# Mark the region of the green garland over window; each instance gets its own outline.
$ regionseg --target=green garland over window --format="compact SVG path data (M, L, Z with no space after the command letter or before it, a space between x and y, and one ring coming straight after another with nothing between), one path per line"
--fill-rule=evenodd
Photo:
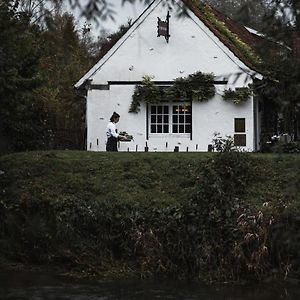
M245 87L241 88L236 88L236 90L233 90L229 88L228 90L225 90L223 96L222 96L225 101L231 101L235 104L239 104L243 102L246 102L252 95L253 97L253 92L252 88L248 87Z
M130 107L129 112L139 112L141 102L143 102L151 104L158 103L162 101L172 101L178 99L182 100L195 101L207 101L215 95L214 76L212 73L206 73L198 72L193 74L192 74L185 78L179 78L175 79L173 85L167 88L163 89L159 87L152 81L153 77L149 76L144 76L143 80L141 85L136 85L132 99Z
M142 85L136 85L135 88L134 93L132 97L132 101L130 107L129 112L133 112L137 113L140 109L140 105L142 101L143 102L151 104L158 103L161 99L161 93L162 93L159 87L152 81L153 77L147 75L143 77Z

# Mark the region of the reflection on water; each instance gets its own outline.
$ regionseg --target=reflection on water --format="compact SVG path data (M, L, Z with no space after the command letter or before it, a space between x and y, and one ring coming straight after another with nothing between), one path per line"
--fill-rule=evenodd
M296 300L300 299L300 286L285 287L277 285L229 286L211 286L173 282L137 281L124 281L103 282L72 279L50 274L26 272L14 272L0 271L0 299L5 300L9 299L14 300L51 300L130 300L128 299L137 300L164 299L169 300L192 300L196 299L207 300L274 300L289 299Z

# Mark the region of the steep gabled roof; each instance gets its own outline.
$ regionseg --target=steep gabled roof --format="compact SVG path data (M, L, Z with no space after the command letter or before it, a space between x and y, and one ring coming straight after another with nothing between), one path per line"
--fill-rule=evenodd
M253 70L257 70L258 67L261 61L257 54L255 52L254 48L262 42L263 38L250 32L243 25L239 24L223 14L216 9L209 5L204 4L200 1L190 0L181 0L219 39L226 46L244 63Z
M194 15L202 21L209 30L244 64L254 71L257 71L260 63L260 59L255 52L253 48L263 41L263 37L252 33L242 25L237 23L214 8L199 1L195 0L181 0L188 9L192 11ZM97 72L101 66L100 61L105 58L115 45L117 50L119 42L121 46L126 40L120 41L127 33L124 33L117 42L112 44L111 48L107 48L107 52L103 54L98 63L84 76L76 83L75 87L80 87ZM151 3L131 26L128 31L135 27L138 22L143 19L151 7L157 0L151 1Z

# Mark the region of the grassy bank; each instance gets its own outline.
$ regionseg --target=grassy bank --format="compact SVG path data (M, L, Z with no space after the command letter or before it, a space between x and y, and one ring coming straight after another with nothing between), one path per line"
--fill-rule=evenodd
M151 277L156 276L197 279L209 281L248 280L274 278L299 278L300 262L300 224L299 220L300 204L300 157L296 155L271 155L179 153L101 153L63 151L59 152L32 152L0 156L0 256L6 260L31 264L58 265L71 270L98 275Z

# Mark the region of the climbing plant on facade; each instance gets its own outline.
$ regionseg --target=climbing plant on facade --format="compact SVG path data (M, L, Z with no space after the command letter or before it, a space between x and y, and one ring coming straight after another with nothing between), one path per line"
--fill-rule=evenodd
M132 101L129 110L129 112L136 112L136 113L140 110L140 106L141 102L152 104L159 102L161 99L161 91L160 89L152 80L154 77L147 75L143 77L143 80L141 85L136 85L135 88L134 93L132 97Z
M143 102L151 104L157 103L163 101L185 100L192 101L207 101L215 95L214 76L212 73L207 73L198 72L189 75L185 78L181 77L174 80L174 82L171 86L166 88L162 88L158 86L152 81L153 77L149 76L144 76L141 85L136 85L129 110L129 112L138 112L140 108L140 104Z
M226 101L231 101L235 104L239 104L243 102L246 102L252 95L253 97L253 91L251 87L244 87L242 88L238 88L234 90L233 90L230 88L224 91L223 98Z
M199 72L192 74L188 75L188 77L184 78L179 78L175 79L173 85L168 88L165 93L167 98L171 100L174 99L185 99L195 101L200 101L200 102L209 100L211 98L215 95L214 76L212 73L206 73Z

